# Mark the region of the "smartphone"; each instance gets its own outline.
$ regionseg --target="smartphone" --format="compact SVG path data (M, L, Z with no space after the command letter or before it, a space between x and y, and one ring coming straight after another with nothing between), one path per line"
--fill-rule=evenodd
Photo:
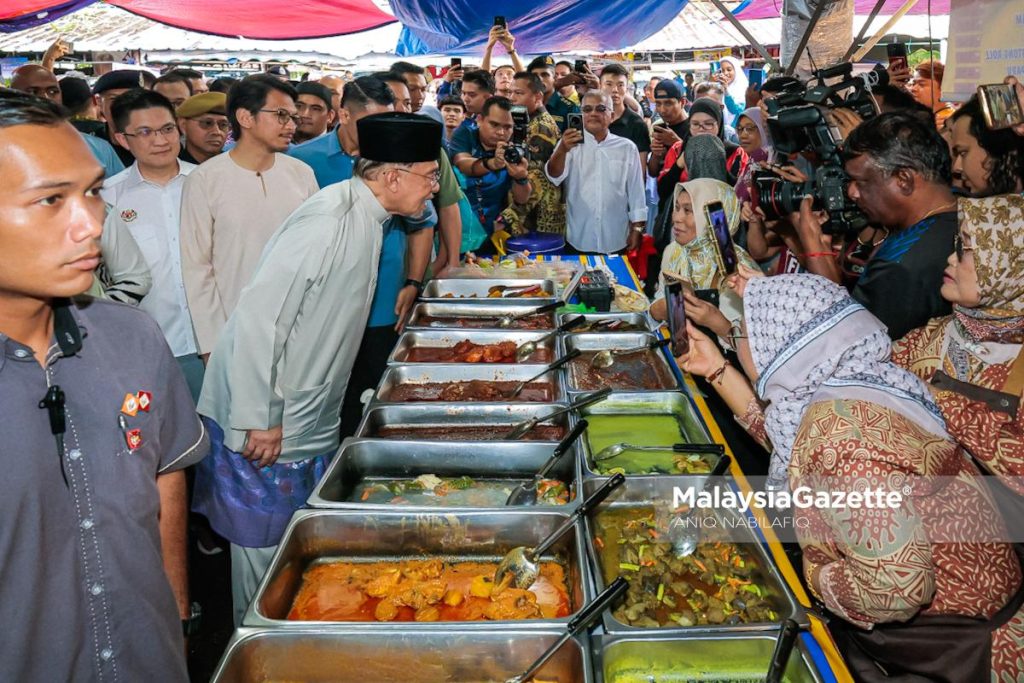
M510 108L513 121L513 129L511 141L513 145L525 145L527 136L529 121L529 114L527 108L521 105L514 105Z
M1005 84L991 84L978 86L977 91L986 123L990 129L1003 129L1013 126L1024 124L1024 111L1013 87Z
M719 61L714 61L710 63L710 75L713 75L717 73L721 70L721 65Z
M579 131L583 136L584 130L582 113L567 113L567 125L569 128L573 128Z
M671 339L672 353L675 357L688 353L689 349L689 341L686 329L685 302L683 294L684 288L681 282L666 282L666 297L667 319Z
M720 307L720 292L716 289L695 289L694 294L697 298L718 308Z
M908 53L906 44L897 42L887 44L887 53L889 66L892 68L908 68L908 62L907 57Z
M507 28L506 18L503 16L494 16L494 26L500 26L504 28Z
M729 229L728 221L723 204L717 201L706 204L704 209L708 227L712 230L717 248L720 268L724 275L730 275L737 272L738 259Z
M577 73L587 73L589 70L588 64L586 60L575 60L574 71Z
M749 85L757 91L760 91L764 80L764 69L754 68L748 69L748 79Z

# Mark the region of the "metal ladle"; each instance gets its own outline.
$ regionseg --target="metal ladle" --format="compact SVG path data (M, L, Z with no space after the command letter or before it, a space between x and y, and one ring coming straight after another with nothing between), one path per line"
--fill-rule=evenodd
M574 350L547 366L539 373L518 384L511 393L505 395L505 399L515 399L523 390L530 383L551 372L560 368L579 356L581 352L578 350Z
M666 338L653 341L641 347L626 349L615 350L609 349L602 350L593 356L590 364L592 368L599 369L606 369L610 367L614 364L616 356L640 352L647 350L654 350L666 346L671 342L671 338Z
M506 683L525 683L530 680L559 649L569 640L585 630L619 597L628 589L628 581L622 577L618 577L601 593L578 613L567 625L567 630L527 669L521 674L506 680Z
M572 529L578 520L595 508L617 487L624 483L625 477L618 473L608 479L596 490L553 532L531 549L521 546L512 549L503 557L496 571L493 584L496 590L503 588L509 580L517 588L525 590L532 586L539 574L538 559L566 533Z
M669 522L668 537L672 545L675 556L681 558L689 556L696 550L701 538L701 530L688 522L696 508L692 508L684 514L675 517ZM700 493L708 492L713 484L728 470L732 459L727 455L723 455L704 482Z
M505 504L506 506L527 505L536 505L538 496L538 486L564 454L570 451L572 446L587 428L589 423L585 420L580 420L569 434L559 443L543 466L529 482L521 483L516 486L510 494Z
M528 341L518 346L515 353L517 362L521 363L528 359L537 349L538 345L555 336L581 325L585 320L585 316L578 316L547 333L535 340Z
M570 412L584 408L607 398L613 392L609 386L602 389L582 396L572 403L543 416L536 416L515 425L508 433L503 436L501 440L518 440L524 436L541 423Z
M532 308L524 312L515 314L507 314L500 318L498 322L498 327L503 329L511 327L516 321L535 315L546 313L555 310L563 305L563 301L555 301L555 302L536 308Z
M669 445L656 445L646 446L620 442L603 448L593 459L595 463L612 459L627 451L671 451L677 453L711 454L722 456L724 452L724 446L717 444L687 444L681 443Z

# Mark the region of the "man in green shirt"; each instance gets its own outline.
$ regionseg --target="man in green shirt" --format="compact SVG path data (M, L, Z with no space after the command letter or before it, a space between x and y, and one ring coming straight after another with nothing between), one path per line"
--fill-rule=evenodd
M571 85L583 86L583 89L600 88L599 80L592 73L572 73L560 78L555 77L555 60L549 55L542 55L537 57L528 64L527 70L539 77L544 88L544 100L547 111L553 118L559 129L560 133L564 132L567 122L567 114L572 113L579 113L579 106L571 100L560 94L561 89Z

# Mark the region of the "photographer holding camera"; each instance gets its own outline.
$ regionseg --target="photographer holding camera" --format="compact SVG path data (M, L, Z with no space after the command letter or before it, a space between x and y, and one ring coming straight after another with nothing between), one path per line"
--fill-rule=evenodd
M949 314L950 306L940 295L944 270L957 229L956 200L951 190L951 162L948 148L936 130L912 114L890 113L870 119L854 130L846 142L844 153L845 169L849 177L848 195L874 224L882 226L892 233L870 261L851 294L887 326L890 338L897 339L933 318Z
M506 98L494 96L487 99L482 108L478 127L461 136L468 144L457 149L452 145L453 162L467 179L466 196L485 230L490 234L495 231L495 220L508 205L509 197L518 205L527 205L532 191L528 175L528 162L522 149L510 144L514 124L511 112L512 102Z

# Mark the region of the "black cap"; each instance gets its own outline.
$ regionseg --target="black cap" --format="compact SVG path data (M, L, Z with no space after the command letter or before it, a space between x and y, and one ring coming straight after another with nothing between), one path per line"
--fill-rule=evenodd
M682 90L674 80L662 80L655 86L654 93L655 99L667 98L674 99L683 99Z
M73 76L66 76L59 81L62 94L62 101L64 106L70 111L75 111L84 104L93 96L88 83L85 79Z
M532 71L539 68L554 68L555 62L551 55L541 55L532 60L527 67L527 71Z
M325 103L328 111L333 110L332 91L325 86L316 82L307 81L297 84L296 89L298 95L307 94L313 95L322 99Z
M289 78L289 73L286 67L282 65L275 65L266 69L266 73L280 77Z
M145 88L145 82L142 71L138 70L117 70L106 73L97 80L93 86L93 94L100 94L109 90L118 89L122 89Z
M436 161L441 151L441 139L443 127L439 122L426 116L401 112L387 112L364 117L357 122L360 157L378 162L409 163Z

